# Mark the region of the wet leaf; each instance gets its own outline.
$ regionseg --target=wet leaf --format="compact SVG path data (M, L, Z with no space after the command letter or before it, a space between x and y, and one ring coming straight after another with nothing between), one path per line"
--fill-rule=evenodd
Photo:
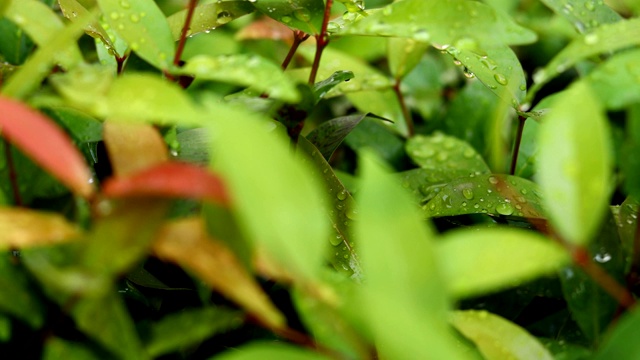
M506 228L493 228L491 229L474 229L453 231L446 234L442 240L437 243L437 256L440 261L440 268L450 293L457 298L473 297L516 286L523 283L543 276L552 274L570 261L570 257L561 246L535 232Z
M511 358L521 360L537 360L546 359L550 360L554 358L544 346L533 336L519 326L497 315L482 311L469 310L465 311L454 311L451 318L452 325L466 337L473 341L487 360Z
M544 212L538 186L531 181L514 176L485 174L481 175L472 174L466 177L459 178L444 184L429 185L418 188L423 195L422 203L426 203L422 208L426 216L433 217L482 213L497 216L516 216L530 218L543 218Z
M92 37L100 40L108 50L112 52L116 55L120 55L117 50L109 35L98 21L94 21L85 27L85 32ZM74 21L79 16L85 16L89 14L89 12L82 4L75 0L59 0L58 2L63 15L69 20Z
M293 360L326 360L329 358L322 355L318 352L311 351L297 346L275 343L267 343L253 342L253 343L229 350L213 358L216 360L251 360L270 359Z
M134 124L112 121L106 121L104 124L104 141L108 152L111 165L114 173L116 177L130 176L139 172L168 161L168 151L165 143L157 129L150 125L146 124Z
M418 168L397 173L398 180L404 188L408 190L413 194L416 201L420 203L432 194L433 190L437 188L441 189L446 186L449 182L459 178L469 179L470 175L476 176L481 174L474 172L470 173L465 170L453 170L449 171L444 169L426 169Z
M352 130L363 120L370 115L368 114L357 114L336 118L323 123L311 132L307 137L307 138L321 153L324 158L328 161L333 153Z
M487 171L488 167L480 155L467 143L454 137L439 132L431 136L417 135L408 140L405 145L406 151L409 156L416 164L425 169L430 169L464 170L470 173L478 172L483 173Z
M0 97L0 127L2 131L2 136L19 148L35 162L68 187L73 192L81 196L88 197L92 195L94 189L89 181L91 174L82 156L73 145L69 137L48 118L24 104L4 97Z
M166 162L123 177L111 178L103 183L103 194L109 197L169 197L188 198L206 200L223 205L227 205L229 201L225 188L220 178L203 168L184 163L172 162Z
M11 1L6 11L5 16L11 20L28 34L35 44L41 47L50 42L64 28L64 24L60 19L51 9L40 1L32 0L22 0L20 1ZM53 60L60 63L64 67L68 69L84 61L76 44L70 44L61 48L53 55Z
M640 159L634 155L640 150L640 104L636 104L631 107L627 113L627 118L626 131L627 135L621 147L622 154L621 156L620 165L625 177L624 188L625 192L636 199L640 199L640 185L636 180L640 178Z
M81 232L77 227L70 223L63 217L57 214L41 212L27 209L17 208L0 208L0 246L3 250L14 249L20 249L37 246L49 245L76 239L80 236Z
M640 44L640 19L621 20L613 24L605 24L590 32L579 37L574 40L559 53L542 69L535 73L533 77L534 85L530 90L527 99L531 99L543 85L581 61L595 55L614 51L626 48L630 46Z
M334 72L330 77L325 80L316 83L313 87L314 92L316 96L316 102L324 98L327 93L336 86L344 82L347 82L354 78L354 74L350 71L343 70Z
M552 225L564 239L573 243L584 244L590 240L601 223L608 204L612 162L610 150L610 136L607 122L599 103L589 86L583 83L577 83L561 97L541 126L539 136L540 148L539 153L538 178Z
M460 0L454 0L446 2L432 2L420 0L409 0L394 3L374 12L368 12L372 15L363 18L353 24L344 28L340 33L344 35L358 35L404 37L409 37L419 41L430 42L440 46L449 45L455 45L459 40L472 41L486 45L493 44L524 44L534 42L537 36L531 31L519 26L509 17L480 2L472 2Z
M197 6L194 10L193 16L187 36L192 36L199 33L205 32L209 32L238 18L254 11L252 4L248 1L244 0L226 1L204 4ZM186 20L187 9L175 13L168 17L167 19L174 41L179 39Z
M243 323L243 314L238 312L221 308L209 307L204 307L174 313L166 316L152 325L151 330L150 340L146 347L147 351L150 356L155 357L198 344L204 340L218 333L233 330Z
M586 0L542 0L542 2L550 8L557 14L563 17L567 20L572 23L575 28L581 33L589 32L597 28L603 24L612 23L619 21L623 18L606 4L600 1Z
M0 36L3 40L0 44L0 52L3 56L5 60L2 65L2 74L5 80L9 77L7 76L18 69L13 66L22 64L33 49L34 45L33 41L28 37L22 29L18 27L15 23L4 17L0 18ZM6 5L10 3L5 1Z
M196 128L177 133L177 138L180 145L177 157L178 160L196 164L199 165L205 165L209 163L210 159L209 150L211 146L206 129L200 128Z
M371 148L384 160L391 164L399 163L404 155L403 146L403 142L401 138L394 134L392 129L382 124L379 120L369 119L365 119L355 128L349 134L344 141L348 146L355 150L359 150L365 148Z
M360 91L346 94L347 98L359 112L375 114L392 122L387 127L403 137L408 137L408 131L406 122L396 94L391 88L386 90L374 90Z
M640 356L640 348L638 342L636 341L638 329L640 328L640 311L634 308L622 316L608 334L607 338L597 351L593 359L598 360L614 359L627 360L635 359Z
M620 110L636 103L640 102L640 48L623 52L615 55L599 66L590 73L587 78L594 92L607 109Z
M266 59L256 55L233 54L214 57L203 55L192 57L178 73L192 75L201 80L210 80L230 83L235 85L250 86L255 90L267 94L271 97L293 103L300 101L300 96L294 85L284 74L279 66Z
M260 0L252 3L255 8L263 14L276 20L292 28L301 30L306 33L314 35L319 34L321 28L324 15L324 10L325 6L323 0L293 0L289 1L275 0Z
M45 113L63 125L71 135L75 139L79 142L84 143L98 142L102 140L102 133L103 127L102 122L84 113L68 107L57 107L44 109Z
M96 0L104 15L105 20L113 30L127 42L130 48L143 59L152 65L163 70L171 69L175 50L173 37L165 16L153 0Z
M619 207L614 213L617 226L622 248L625 252L626 264L626 270L629 270L633 261L634 253L635 234L637 228L639 208L640 203L632 197L628 197Z
M158 236L153 246L155 254L162 259L177 263L191 270L211 287L225 296L234 301L266 325L273 328L280 328L284 326L284 318L236 257L227 247L218 241L209 237L202 219L192 218L173 222L164 226Z
M389 38L387 45L387 53L389 64L389 68L393 77L398 80L403 78L415 68L429 47L428 42L422 42L409 38Z
M26 275L15 262L16 259L8 253L3 251L0 255L0 286L4 289L0 293L0 309L3 313L11 315L25 322L34 328L38 328L42 326L44 322L44 313L41 304L32 294L32 290L28 285L28 279ZM5 218L0 214L0 219Z
M366 281L360 290L359 305L362 320L374 337L382 358L403 358L409 353L416 358L449 358L462 359L466 358L455 344L452 334L447 331L447 310L449 302L445 290L445 285L438 272L433 239L435 235L429 225L423 221L410 200L408 195L380 165L371 152L363 151L360 160L362 169L361 188L358 193L359 215L354 227Z

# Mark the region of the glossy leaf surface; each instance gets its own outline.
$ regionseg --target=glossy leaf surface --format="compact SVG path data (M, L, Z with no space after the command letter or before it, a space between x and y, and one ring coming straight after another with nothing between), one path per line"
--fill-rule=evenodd
M306 138L322 153L320 154L328 161L333 153L347 136L363 119L367 117L367 114L354 115L346 116L330 120L322 124L312 131Z
M617 54L596 68L588 76L588 80L592 87L593 91L607 109L619 110L633 104L637 104L640 100L640 50L636 49Z
M556 13L566 19L581 33L589 32L604 24L617 22L623 18L620 15L603 2L599 1L585 0L543 0L541 1Z
M579 82L563 95L541 126L539 137L540 145L539 158L539 181L552 225L569 242L584 244L589 241L601 222L608 203L611 163L609 129L598 101L589 86Z
M237 18L253 12L254 9L250 2L245 0L232 0L219 2L201 4L195 8L193 16L187 36L191 36L203 32L208 32L218 27L226 24ZM175 13L168 17L167 20L174 40L178 40L181 34L186 19L187 9Z
M542 276L552 274L564 265L569 262L569 255L565 253L561 246L537 233L514 229L493 229L460 230L448 233L437 245L437 255L440 260L442 273L450 293L457 298L473 297L508 288Z
M389 38L387 48L389 63L389 67L392 76L396 79L401 79L403 78L414 69L430 45L425 42L420 42L414 39L398 38Z
M86 26L85 32L89 35L100 40L108 50L115 54L122 55L117 52L115 45L108 34L99 22L95 21ZM59 5L62 12L65 17L73 22L78 16L85 16L89 14L89 11L80 3L76 0L59 0Z
M464 170L470 173L478 172L482 173L488 170L488 167L480 155L467 143L454 137L446 135L442 133L437 133L431 136L417 135L407 141L405 146L407 154L418 165L422 168L435 170L444 168L448 170Z
M273 0L262 0L253 2L253 6L262 13L292 28L301 30L306 33L314 35L319 34L321 29L325 6L323 0L293 0L289 1Z

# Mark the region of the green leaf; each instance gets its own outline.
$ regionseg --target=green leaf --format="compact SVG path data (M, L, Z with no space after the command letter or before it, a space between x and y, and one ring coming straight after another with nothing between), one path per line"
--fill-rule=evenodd
M402 137L408 137L408 131L406 122L404 118L403 112L396 94L391 88L386 90L374 90L360 91L346 94L347 98L358 111L365 113L371 113L392 121L387 127Z
M630 196L618 207L613 207L614 211L613 211L617 226L621 244L621 246L625 253L626 263L626 273L630 269L634 259L634 251L635 235L638 223L639 203L635 198Z
M255 360L268 359L291 360L324 360L329 359L317 352L313 352L300 347L289 345L274 343L263 343L256 342L230 350L211 359L214 360Z
M606 24L594 30L575 39L559 53L542 69L535 73L533 77L534 83L528 94L527 100L530 101L541 87L558 75L562 73L579 62L592 56L622 49L634 45L640 44L640 19L621 20L613 24Z
M461 40L481 43L485 45L496 44L523 44L530 43L536 40L536 34L518 25L506 15L480 2L461 0L453 0L445 2L435 2L420 0L406 0L393 3L378 11L370 11L370 16L362 18L350 26L346 27L339 33L345 35L361 35L378 36L409 37L420 41L429 42L440 47L448 45L454 45Z
M182 161L203 165L208 164L210 160L210 156L209 151L211 146L209 140L208 134L206 128L197 128L179 132L177 135L177 139L180 145L177 158Z
M106 355L104 354L97 353L91 350L83 344L78 342L64 340L57 337L52 337L47 339L42 356L42 360L53 360L68 359L72 360L79 359L84 359L89 360L93 359L97 360Z
M64 107L53 108L45 109L44 112L52 118L64 126L76 141L83 143L97 142L102 140L102 123L96 119L72 108Z
M266 93L271 97L294 103L300 101L300 95L293 84L284 74L279 66L266 59L256 55L233 54L214 57L202 55L191 58L184 67L180 69L177 73L193 75L196 79L226 82L236 85L251 86L255 90Z
M5 16L23 29L36 44L41 47L52 41L65 26L60 19L51 9L40 1L32 0L25 0L23 1L12 1L6 11ZM64 68L69 69L84 61L76 44L70 44L61 48L53 55L53 60L60 63Z
M261 0L252 2L254 7L265 15L270 17L292 28L301 30L306 33L314 35L320 33L325 9L324 1L320 0L291 0L287 1L279 0Z
M491 229L474 229L453 231L446 234L442 240L437 243L437 256L441 264L441 271L450 293L457 298L462 298L478 296L515 286L542 276L553 273L571 260L569 256L560 245L534 232L508 228L493 228Z
M32 41L25 33L25 32L14 23L5 17L0 18L0 38L4 39L0 43L0 53L4 57L6 64L3 65L3 76L6 70L5 66L11 64L17 65L22 64L33 49L34 45Z
M387 55L389 63L389 68L393 77L398 80L403 78L415 68L430 45L425 42L421 42L414 39L400 38L388 38Z
M515 53L506 45L502 45L477 49L467 49L450 46L445 50L449 55L453 56L455 60L465 67L465 73L472 74L496 95L512 106L517 108L526 95L526 82L524 72L520 63Z
M573 243L584 244L590 240L599 227L608 204L612 163L610 149L610 136L607 122L600 105L587 84L577 83L558 99L550 114L546 118L540 129L539 139L540 143L538 177L551 223L563 238Z
M164 70L170 69L175 50L173 37L165 16L153 0L97 0L106 21L112 29L126 41L131 49L143 59L157 68Z
M106 30L102 27L98 21L94 21L85 27L85 32L92 37L100 40L109 51L116 55L120 55ZM73 22L78 16L85 16L89 14L89 11L81 4L75 0L59 0L59 5L62 12L65 17Z
M610 359L631 360L640 357L640 344L636 341L637 337L638 329L640 329L640 312L635 307L622 316L616 323L615 327L608 333L608 337L593 357L594 360L605 360Z
M321 153L324 158L328 161L333 153L338 147L349 133L363 120L369 115L367 114L360 114L356 115L352 115L336 118L323 123L311 132L307 137L307 138Z
M627 112L627 121L626 130L627 136L622 146L622 157L620 162L620 166L625 176L624 189L626 193L635 198L640 200L640 184L638 184L637 179L640 179L640 159L635 155L640 149L640 105L636 104Z
M587 77L588 81L591 85L595 93L607 109L620 110L640 101L640 65L640 49L635 49L617 54L612 57L592 71Z
M220 308L208 307L203 307L169 314L151 326L151 337L149 342L146 346L147 351L150 356L155 357L191 346L196 345L206 339L218 333L232 330L242 324L243 320L243 314L236 311L233 311Z
M461 177L467 179L471 176L482 175L475 172L470 173L465 170L448 170L444 168L434 169L426 169L418 168L397 173L398 179L404 188L410 191L414 196L415 200L419 203L425 202L432 198L436 187L439 191L450 182ZM489 173L488 169L485 173Z
M351 132L344 140L348 146L355 150L366 148L371 148L381 158L391 164L399 163L403 155L403 141L396 135L392 131L388 126L382 124L379 120L369 119L365 119L355 128Z
M310 165L304 164L300 158L294 158L290 150L290 141L278 127L267 133L267 123L239 116L231 121L218 121L211 126L211 134L214 138L212 167L225 179L238 216L238 220L246 236L260 249L296 276L298 280L307 281L316 279L319 271L323 266L324 251L330 228L326 213L326 196L323 191L320 178L312 175ZM273 200L278 202L277 208L273 208Z
M0 255L0 287L4 290L0 292L0 309L4 313L12 315L25 322L34 328L38 328L44 324L44 315L42 306L36 297L33 296L32 290L28 285L28 279L25 273L19 269L17 265L13 263L12 254L3 251Z
M517 216L531 218L543 218L544 211L542 207L537 185L525 179L513 176L503 175L481 175L471 174L471 176L456 179L446 184L436 184L420 190L424 195L422 202L427 204L422 207L427 216L432 217L480 213L489 214L496 216Z
M254 8L250 2L245 0L230 0L200 5L194 9L193 17L191 21L187 36L191 36L203 32L208 32L231 21L254 11ZM186 19L188 9L184 9L169 16L167 19L174 41L179 39Z
M453 326L476 345L487 360L511 358L521 360L538 360L545 359L552 360L554 358L544 346L534 337L521 327L497 315L482 311L467 310L469 311L456 311L452 313L451 322Z
M3 314L0 314L0 342L2 343L6 342L11 339L12 327L11 320Z
M430 226L423 221L410 200L408 195L379 164L371 152L362 151L360 158L362 176L358 199L360 207L359 216L354 228L366 280L361 290L359 307L364 321L376 342L381 357L398 359L405 358L410 354L412 358L423 358L462 359L466 358L455 344L452 334L447 330L446 320L449 303L442 279L438 273L433 241L434 234Z
M347 82L354 78L354 74L350 71L343 70L334 72L330 77L322 81L315 83L313 86L314 93L316 97L316 102L317 102L324 98L326 94L336 86L344 82Z
M487 171L488 167L480 155L467 143L454 137L438 132L431 136L417 135L407 141L405 146L407 154L418 165L422 168L435 170L439 169L456 170L463 170L469 173L483 173Z
M584 0L542 0L542 2L550 8L557 14L563 17L567 20L572 23L575 28L581 33L589 32L604 24L617 22L623 18L602 1Z

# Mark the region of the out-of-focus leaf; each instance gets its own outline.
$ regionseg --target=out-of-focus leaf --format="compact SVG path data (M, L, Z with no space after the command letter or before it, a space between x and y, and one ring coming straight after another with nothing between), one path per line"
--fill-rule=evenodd
M42 356L43 360L77 359L95 360L99 359L106 354L95 353L81 343L64 340L57 337L52 337L47 339Z
M173 37L165 16L153 0L97 0L106 21L112 29L126 41L131 49L143 59L159 69L165 70L170 69L175 50Z
M358 199L360 207L359 218L354 227L366 281L359 296L362 318L375 340L382 358L405 358L407 353L416 358L448 358L462 359L466 358L456 345L446 326L447 310L449 303L444 284L438 273L435 249L432 244L433 232L421 218L404 190L380 166L372 153L363 151L360 160L362 176Z
M43 46L51 41L65 26L57 15L47 6L40 1L32 0L22 0L20 1L11 1L9 7L7 8L5 16L10 19L26 32L33 41L39 46ZM83 61L83 60L77 45L69 45L59 48L54 55L52 60L58 62L65 68L71 68Z
M440 46L449 45L455 45L459 41L472 41L486 45L493 44L524 44L534 42L537 37L533 32L518 25L509 17L480 2L457 0L442 2L435 2L419 0L407 0L394 3L374 12L370 12L370 16L361 18L352 25L345 27L339 34L402 37L409 37L419 41L430 42Z
M481 295L511 287L536 278L553 273L569 262L570 258L561 246L551 240L533 232L507 228L488 229L460 230L446 234L442 240L437 243L437 256L440 260L441 270L450 293L457 298L471 297Z
M478 172L483 173L487 171L488 167L480 155L467 143L454 137L443 134L439 132L431 136L417 135L407 141L405 147L407 153L412 160L422 168L435 170L439 169L456 170L464 170L470 173Z
M464 66L466 74L472 74L477 78L496 95L512 106L517 108L526 95L526 82L524 72L519 60L514 52L506 45L487 47L480 50L464 48L458 48L451 46L446 49L447 53L454 57L455 61Z
M11 331L12 333L11 324L11 320L7 317L2 314L0 314L0 342L7 342L11 337Z
M300 136L298 144L300 150L304 150L305 154L310 156L313 167L312 173L316 176L322 176L326 185L333 207L327 215L330 217L334 231L329 236L329 242L331 245L331 254L329 254L329 260L336 270L343 271L351 277L360 279L362 275L359 260L355 251L351 228L354 221L357 221L358 216L355 202L349 192L337 177L325 157L320 154L318 149L305 138Z
M6 81L7 75L16 70L17 69L10 65L18 65L23 63L34 47L34 43L32 41L25 33L22 29L18 27L15 23L4 17L0 18L0 37L4 40L0 42L0 53L4 56L4 61L2 65L2 74ZM9 5L9 2L4 2L8 5Z
M210 159L209 150L211 146L207 132L207 130L202 128L197 128L177 133L177 139L180 145L177 157L178 160L196 164L199 165L205 165L209 163Z
M28 280L25 273L21 271L12 260L11 255L5 251L0 254L0 285L3 290L0 294L0 310L4 313L12 315L28 324L34 328L38 328L43 325L44 317L42 306L34 296L28 286ZM1 220L3 215L0 215Z
M552 355L555 360L583 360L592 358L592 351L585 347L567 342L563 340L539 339Z
M313 89L316 96L316 102L325 97L330 90L344 82L347 82L354 78L354 75L351 71L343 70L334 72L328 79L318 82L314 84Z
M422 42L409 38L388 38L388 54L389 68L393 77L398 80L403 78L415 68L430 45L426 42Z
M201 80L211 80L231 83L235 85L251 86L255 90L266 93L271 97L294 103L300 100L300 96L292 82L285 76L279 66L266 59L256 55L250 56L242 54L237 54L233 55L226 55L215 57L205 55L201 55L191 58L184 67L181 68L178 73L192 75Z
M378 120L369 120L365 119L355 128L351 132L344 140L347 145L353 149L357 150L369 147L373 149L382 159L392 164L400 161L404 152L403 145L403 141Z
M201 219L196 218L177 221L164 226L153 246L155 252L160 258L174 262L186 267L196 274L211 287L240 305L255 317L261 320L264 324L273 328L281 328L284 324L285 319L264 294L258 285L230 250L221 243L209 237L206 233L205 226Z
M97 142L102 140L102 134L103 126L101 122L94 118L72 108L64 107L58 107L54 108L43 109L45 113L66 127L73 138L80 142L86 143L93 142Z
M152 325L150 342L146 345L147 352L150 356L155 357L178 350L182 348L197 344L207 338L218 333L225 331L229 331L241 325L243 321L243 314L238 312L220 308L208 307L204 307L171 314Z
M333 153L338 147L344 139L362 120L366 118L370 114L360 114L356 115L352 115L336 118L323 123L311 132L307 137L307 138L321 153L324 158L328 161Z
M484 311L479 311L470 310L466 311L454 311L451 318L452 325L466 337L473 342L474 342L486 359L491 360L496 360L510 358L521 360L550 360L554 359L547 349L533 336L519 326L497 315Z
M640 184L635 180L640 179L640 159L635 155L640 149L640 104L636 104L631 107L627 113L627 121L626 130L627 136L622 146L622 153L620 165L625 177L624 188L627 193L637 199L640 199Z
M85 32L92 37L100 40L109 51L116 55L122 55L117 52L116 47L103 27L96 21L94 21L85 27ZM89 12L82 4L75 0L59 0L58 3L63 14L68 20L74 21L79 16L85 16L89 14Z
M320 33L323 19L325 6L323 0L293 0L289 1L273 0L262 0L253 2L252 3L254 7L265 15L270 17L290 27L304 31L306 33L314 35Z
M634 260L634 256L638 257L638 254L634 254L635 233L637 228L639 208L640 203L634 197L628 197L620 206L614 214L622 248L625 252L627 272Z
M67 186L76 194L86 197L90 197L94 190L89 181L91 174L82 156L73 145L69 137L49 119L22 103L0 96L0 127L3 137L18 147L26 154L43 168Z
M248 1L244 0L229 0L199 5L194 10L193 17L191 21L187 36L191 36L203 32L208 32L233 20L254 11L252 4ZM178 40L181 35L182 29L185 23L187 13L187 9L171 14L167 19L174 40Z
M615 55L592 71L587 78L591 84L594 92L599 98L604 106L608 109L619 110L635 103L640 102L640 49L635 49Z
M594 96L588 84L580 82L576 84L558 99L552 111L546 118L540 129L539 139L540 143L538 177L551 223L566 240L578 244L584 244L590 240L601 223L608 204L610 175L612 164L610 149L610 135L607 122L598 100Z
M472 176L457 179L445 184L436 184L420 191L424 194L423 203L423 209L426 215L431 217L481 213L494 215L517 216L532 218L543 218L544 211L542 206L538 188L536 184L528 180L513 176L503 175L478 175L472 174Z
M600 1L586 0L542 0L542 2L550 8L557 14L563 17L573 24L574 27L581 33L589 32L604 24L617 22L623 18L606 4Z
M0 208L0 248L5 249L19 249L36 246L50 245L71 240L77 238L81 234L78 228L66 221L65 218L57 214L40 212L32 210L19 208Z
M106 121L104 124L104 139L114 174L119 177L122 176L129 176L149 168L166 162L168 158L168 152L165 144L157 129L150 125L146 124L135 124L112 121Z
M540 88L555 77L581 61L595 55L623 49L640 43L640 19L636 18L635 19L621 20L615 23L603 25L594 30L575 39L559 53L542 69L535 73L533 77L534 85L530 90L527 99L530 101Z
M640 327L640 311L634 308L622 316L608 334L607 338L597 351L593 359L598 360L616 359L625 360L631 360L640 357L640 347L636 340L638 331Z
M270 132L266 131L265 123L245 118L235 118L233 121L218 121L211 127L214 140L212 166L224 179L237 212L240 225L249 239L270 257L290 271L300 281L314 280L323 265L324 251L330 228L330 224L326 215L326 196L322 190L321 178L311 175L310 164L304 164L301 159L293 157L290 148L290 139L278 128ZM277 208L272 207L274 200L278 203ZM261 178L260 182L255 181L256 177Z
M213 358L215 360L250 360L269 359L292 360L327 360L328 358L318 353L295 346L275 343L263 343L256 342L234 349L229 350L224 353Z
M173 197L199 199L205 200L224 205L229 203L228 195L220 178L203 168L188 164L175 162L169 162L148 168L125 177L109 178L103 185L103 194L109 197Z

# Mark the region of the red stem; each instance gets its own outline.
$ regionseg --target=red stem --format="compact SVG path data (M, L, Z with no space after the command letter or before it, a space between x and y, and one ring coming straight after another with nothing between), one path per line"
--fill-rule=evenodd
M321 31L320 33L315 35L316 41L316 52L309 79L309 84L313 85L315 83L320 62L323 50L328 45L329 41L327 33L328 24L330 17L333 0L327 0L326 2L325 9Z
M292 60L300 44L306 40L310 35L303 32L299 30L295 30L294 33L293 43L288 53L281 66L283 70L287 70L286 69Z
M393 88L401 108L407 127L409 137L413 137L415 133L413 120L407 106L403 95L401 91L401 80L397 78Z
M197 0L190 0L188 6L187 10L187 14L184 25L181 32L180 38L178 44L173 61L174 66L179 66L181 58L184 48L186 42L187 36L193 16L194 11L196 6Z

